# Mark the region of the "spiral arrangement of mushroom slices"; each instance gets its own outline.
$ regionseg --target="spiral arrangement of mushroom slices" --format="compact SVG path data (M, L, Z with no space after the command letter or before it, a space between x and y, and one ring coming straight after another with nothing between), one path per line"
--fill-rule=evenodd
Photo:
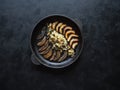
M37 44L39 53L46 59L51 61L55 61L59 62L63 61L68 57L73 57L75 54L75 49L78 44L79 38L78 40L78 36L75 31L72 27L68 26L65 24L61 22L56 22L58 21L51 23L50 23L46 26L47 28L46 27L47 32L46 35L42 36L42 34Z

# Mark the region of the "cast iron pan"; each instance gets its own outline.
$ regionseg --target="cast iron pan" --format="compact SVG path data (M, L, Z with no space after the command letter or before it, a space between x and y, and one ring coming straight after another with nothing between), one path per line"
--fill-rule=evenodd
M52 68L62 68L66 67L70 65L77 60L81 53L83 46L83 38L82 36L80 23L75 22L75 21L70 18L66 16L60 15L50 15L52 16L48 16L44 18L41 20L40 21L35 27L33 31L32 30L31 40L30 45L31 43L32 57L32 62L37 65L40 65L41 64L47 67ZM75 33L76 31L79 36L79 40L78 45L75 50L76 51L74 57L70 58L68 58L65 60L61 62L52 62L48 60L46 60L46 59L42 57L43 56L39 54L36 43L37 41L37 39L36 39L39 34L43 35L44 34L42 30L45 25L52 22L53 22L57 21L62 22L72 27L73 29L74 27Z

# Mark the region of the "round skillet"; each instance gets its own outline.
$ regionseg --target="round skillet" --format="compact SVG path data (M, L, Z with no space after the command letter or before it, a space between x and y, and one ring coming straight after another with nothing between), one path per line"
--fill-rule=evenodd
M77 23L70 18L66 16L60 15L50 15L52 16L48 16L44 18L37 24L32 32L30 46L31 44L32 55L35 59L33 60L37 60L33 62L37 64L42 64L47 67L54 68L62 68L66 67L70 65L77 60L82 50L83 46L83 39L80 25L79 24L81 23ZM56 21L62 22L72 27L78 35L79 37L79 41L77 46L75 50L75 54L76 53L72 58L66 58L64 61L60 62L54 62L47 60L46 59L42 57L43 56L39 54L36 43L37 43L37 39L36 39L39 34L44 35L43 31L41 31L44 26L49 23L55 22Z

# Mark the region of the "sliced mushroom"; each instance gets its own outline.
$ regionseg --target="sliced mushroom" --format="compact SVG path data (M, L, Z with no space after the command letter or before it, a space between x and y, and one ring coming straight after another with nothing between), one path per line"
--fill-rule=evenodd
M62 24L64 25L61 25L59 29L59 33L63 34L61 33L63 33L63 29L66 25L67 24Z
M48 46L49 44L48 40L46 40L46 41L39 49L40 52L45 50Z
M67 41L69 41L73 38L78 38L78 35L74 34L70 34L68 38L67 37Z
M72 48L75 49L75 48L78 44L78 42L74 42L72 45Z
M60 62L64 60L65 60L65 59L67 56L67 51L64 51L63 55L60 57L58 61Z
M37 46L41 46L46 42L47 38L44 36L44 38L37 43Z
M69 44L70 44L71 47L74 42L78 42L78 38L73 38L71 39Z
M47 59L51 57L52 55L53 50L51 49L50 48L49 52L43 55L45 59L46 58Z
M64 35L67 30L72 30L72 27L68 26L66 26L63 31L63 33Z
M55 30L55 28L58 22L54 22L52 25L52 29Z
M51 46L48 46L45 50L40 52L40 54L47 54L51 48Z
M54 61L57 61L60 57L61 54L60 51L56 51L56 54L54 58Z
M54 60L54 59L56 55L56 51L54 50L53 49L53 53L50 59L50 61Z
M56 27L56 31L58 32L59 28L63 23L59 23Z
M67 39L70 34L75 34L75 31L72 30L68 30L65 34L65 36Z

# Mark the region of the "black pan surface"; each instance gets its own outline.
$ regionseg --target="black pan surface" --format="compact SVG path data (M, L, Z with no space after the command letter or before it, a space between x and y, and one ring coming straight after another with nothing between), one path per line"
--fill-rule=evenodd
M83 46L83 37L81 31L81 26L79 24L81 23L77 23L70 18L67 17L62 15L50 15L52 16L48 16L44 18L41 20L40 21L35 27L32 33L31 38L31 49L33 54L37 61L46 66L52 68L63 68L70 65L71 64L77 60L82 50ZM45 25L49 23L55 22L56 21L62 22L72 27L79 36L79 38L78 47L77 45L75 52L76 50L76 55L75 53L74 57L70 58L68 58L65 60L61 62L54 62L47 60L42 57L43 56L39 54L36 43L37 43L37 36L40 34L44 34L42 30Z

